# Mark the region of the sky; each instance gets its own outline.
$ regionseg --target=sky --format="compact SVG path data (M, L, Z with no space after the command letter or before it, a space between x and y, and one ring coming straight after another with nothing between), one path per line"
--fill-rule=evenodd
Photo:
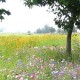
M41 7L35 6L31 9L30 10L27 6L25 7L24 3L23 5L23 0L6 0L6 3L0 3L0 8L5 8L5 9L10 11L11 13L11 15L10 16L6 16L5 14L5 19L1 22L0 23L0 30L1 28L4 29L3 32L25 32L29 31L33 32L37 30L35 29L41 28L45 27L43 26L47 24L47 25L57 28L53 20L55 16L53 13L50 13L47 11L48 9L47 5L46 7Z

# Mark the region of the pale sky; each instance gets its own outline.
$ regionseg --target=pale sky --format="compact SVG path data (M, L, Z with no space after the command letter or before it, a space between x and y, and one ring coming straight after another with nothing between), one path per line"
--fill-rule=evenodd
M48 9L47 5L46 7L37 7L39 6L34 7L31 9L30 10L27 6L25 7L24 3L23 5L23 0L6 0L6 3L0 3L0 7L1 6L0 8L4 8L7 10L8 10L12 13L11 14L10 16L5 16L5 19L1 22L0 23L0 29L3 28L4 30L4 32L25 32L29 31L29 30L33 32L38 28L40 27L40 28L44 27L45 24L49 24L47 25L55 27L55 25L53 21L53 20L55 16L53 13L50 13L46 11Z

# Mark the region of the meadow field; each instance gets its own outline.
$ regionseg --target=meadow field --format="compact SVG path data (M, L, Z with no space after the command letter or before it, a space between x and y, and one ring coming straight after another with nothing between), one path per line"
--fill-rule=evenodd
M78 34L73 34L72 37L72 60L70 63L68 56L67 58L66 49L66 35L56 34L47 34L35 35L19 34L21 35L13 34L1 34L0 37L0 80L80 80L80 35Z

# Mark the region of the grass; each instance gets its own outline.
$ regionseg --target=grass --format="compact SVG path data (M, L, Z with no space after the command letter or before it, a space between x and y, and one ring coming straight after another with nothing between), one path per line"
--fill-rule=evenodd
M4 35L1 34L0 39L0 80L79 80L80 78L80 45L79 47L80 36L78 35L73 35L72 38L72 55L73 59L72 62L69 62L67 58L67 56L65 52L66 36L67 35L61 35L57 34L53 35L49 34L35 35L29 35L23 34L19 35L14 34Z

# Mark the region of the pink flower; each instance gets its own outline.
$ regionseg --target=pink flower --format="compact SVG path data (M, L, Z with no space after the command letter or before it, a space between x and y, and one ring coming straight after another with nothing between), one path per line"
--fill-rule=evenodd
M32 73L30 77L33 78L31 77L35 77L35 73Z
M41 69L44 69L44 66L41 66Z
M70 69L71 68L73 67L73 63L71 61L69 64Z

